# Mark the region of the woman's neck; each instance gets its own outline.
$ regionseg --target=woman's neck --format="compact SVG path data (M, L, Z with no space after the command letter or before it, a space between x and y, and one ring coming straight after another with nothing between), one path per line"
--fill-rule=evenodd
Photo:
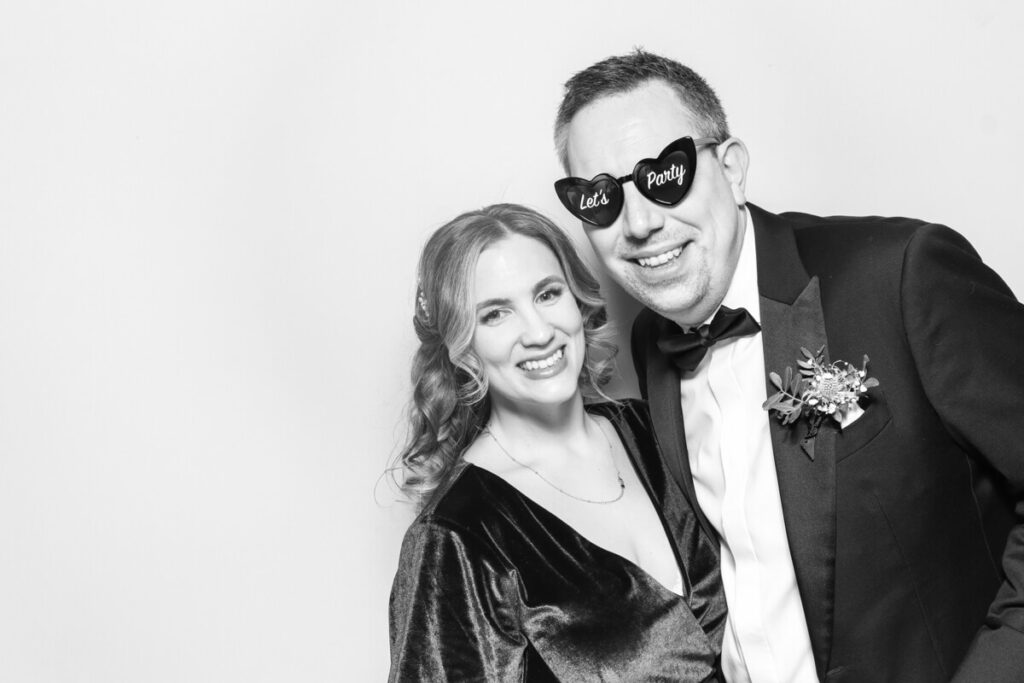
M545 449L556 446L561 450L586 450L593 423L587 417L581 395L577 392L572 399L562 404L554 405L493 404L487 428L505 442L512 444L522 453L535 452L539 458Z

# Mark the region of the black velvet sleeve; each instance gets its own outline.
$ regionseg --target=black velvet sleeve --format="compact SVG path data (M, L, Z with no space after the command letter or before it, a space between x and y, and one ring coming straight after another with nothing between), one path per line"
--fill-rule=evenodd
M450 522L428 515L415 522L405 536L390 602L391 667L389 681L522 681L525 672L526 639L518 632L512 575L502 568L484 543Z

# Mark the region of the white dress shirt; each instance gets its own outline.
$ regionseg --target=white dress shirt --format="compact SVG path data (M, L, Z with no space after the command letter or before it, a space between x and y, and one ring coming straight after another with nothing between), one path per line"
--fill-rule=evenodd
M722 659L725 676L730 683L797 683L817 681L814 660L785 528L769 428L769 415L761 406L766 397L766 374L761 332L753 336L729 339L713 346L694 372L683 375L680 384L687 447L698 503L720 537L721 568L728 608ZM759 298L752 218L748 212L743 244L737 270L722 305L732 308L744 308L760 322Z

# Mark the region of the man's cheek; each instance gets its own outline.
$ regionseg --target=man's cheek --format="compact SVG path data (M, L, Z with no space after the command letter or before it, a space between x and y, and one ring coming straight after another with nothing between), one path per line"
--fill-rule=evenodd
M614 253L614 246L613 241L609 240L606 236L594 230L590 230L585 233L592 248L597 255L603 259L609 258Z

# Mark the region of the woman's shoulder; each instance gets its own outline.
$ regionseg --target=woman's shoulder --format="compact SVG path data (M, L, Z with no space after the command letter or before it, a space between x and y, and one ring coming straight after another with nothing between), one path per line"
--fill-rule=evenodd
M488 528L503 517L502 510L504 498L503 493L495 484L493 475L488 478L485 471L463 460L457 466L457 470L442 489L438 491L420 511L408 530L407 535L439 533L460 536L476 536L487 538L491 535Z
M472 467L459 470L455 480L419 513L404 535L391 593L391 624L413 621L425 615L457 619L468 610L479 611L481 592L488 594L482 601L485 611L492 605L512 605L515 598L515 568L510 562L500 540L488 535L488 527L472 518L470 507L481 503L484 497L474 494ZM491 614L494 619L506 619L503 628L514 630L515 624L504 612ZM429 621L423 628L426 634L437 628L444 632L444 624Z
M523 503L507 490L510 486L495 475L468 463L460 463L460 469L449 485L429 502L419 513L406 532L402 544L400 565L411 571L413 567L427 568L443 566L459 566L464 573L484 572L493 577L510 577L523 557L524 547L530 547L524 540L530 532L529 516L523 514Z

